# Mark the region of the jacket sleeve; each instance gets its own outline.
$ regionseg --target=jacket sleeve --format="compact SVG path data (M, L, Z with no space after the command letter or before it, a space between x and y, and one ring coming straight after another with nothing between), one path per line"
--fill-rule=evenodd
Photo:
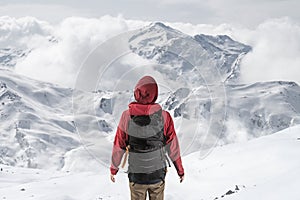
M182 162L180 154L180 149L178 139L175 130L173 121L171 116L166 110L164 113L165 124L164 125L164 130L166 138L166 148L167 152L175 167L179 176L183 176L184 174L184 169L182 165Z
M116 175L118 171L122 158L126 148L128 137L126 133L128 119L126 111L124 111L121 117L119 124L117 128L116 134L114 140L112 153L111 164L110 170L111 174Z

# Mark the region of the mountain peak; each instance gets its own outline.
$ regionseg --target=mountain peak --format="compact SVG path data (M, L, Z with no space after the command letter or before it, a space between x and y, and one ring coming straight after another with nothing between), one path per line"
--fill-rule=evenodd
M219 81L220 77L212 77L211 74L215 74L220 72L222 81L236 81L239 77L239 69L240 61L244 55L250 51L251 47L235 41L226 35L211 36L202 34L196 35L194 37L187 35L160 22L155 22L141 29L129 39L130 49L135 53L147 59L155 59L160 64L169 64L173 70L173 72L163 72L172 80L184 73L188 73L187 77L194 77L192 79L200 82L200 78L195 77L193 70L195 66L203 72L208 72L204 75L206 80L212 82ZM176 76L170 75L171 74L176 74Z
M155 23L151 23L150 26L154 27L154 26L163 28L168 29L173 29L169 26L168 26L161 22L153 22Z
M165 34L169 37L171 38L174 37L179 37L186 36L186 34L182 33L182 32L164 24L165 23L159 22L154 22L141 29L140 33L144 33L142 34L149 33L154 34L161 33Z
M151 30L163 30L168 32L172 32L182 35L187 35L182 32L167 25L161 22L154 22L152 23L147 27L145 27L146 29L149 28Z

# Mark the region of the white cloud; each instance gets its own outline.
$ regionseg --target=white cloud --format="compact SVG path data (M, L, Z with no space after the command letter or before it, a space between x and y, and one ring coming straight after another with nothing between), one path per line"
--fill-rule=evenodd
M125 31L139 27L146 22L132 21L123 19L121 16L117 17L104 16L100 18L85 18L75 17L67 18L57 25L53 27L53 31L51 34L59 41L56 43L44 43L33 49L31 53L23 60L16 65L16 72L44 81L57 83L69 87L73 87L77 73L81 65L90 52L98 45L110 38ZM38 33L36 36L32 36L28 42L36 40L41 36ZM38 25L43 27L43 23ZM30 32L32 30L25 30ZM36 32L32 31L31 34ZM29 43L28 46L32 46Z
M9 47L11 46L21 48L32 48L36 44L35 41L41 42L40 38L44 38L50 35L53 30L53 28L49 23L42 21L36 19L32 17L14 18L7 16L2 16L0 19L0 45L3 47ZM32 38L37 39L32 41Z
M30 17L14 19L16 18L4 17L0 18L0 44L5 47L10 46L14 46L33 49L29 56L21 62L17 64L16 69L17 72L40 80L57 83L72 88L78 71L82 63L91 50L106 40L120 33L147 25L149 22L133 20L127 20L120 16L116 17L106 16L99 18L90 18L72 17L64 19L61 23L54 25ZM252 29L225 24L216 25L202 24L195 25L187 23L168 23L166 24L191 35L202 33L215 35L220 34L227 34L236 40L252 46L254 50L246 56L242 63L242 78L244 82L249 82L275 80L290 80L300 83L300 70L298 69L300 65L300 25L287 18L279 18L266 21ZM47 40L53 35L58 41L57 43L51 43Z
M287 18L282 18L284 19L270 20L258 26L256 30L248 33L248 38L249 44L253 47L253 51L246 56L242 62L241 70L242 78L245 82L267 81L276 80L291 80L300 83L300 69L299 71L300 63L300 26Z

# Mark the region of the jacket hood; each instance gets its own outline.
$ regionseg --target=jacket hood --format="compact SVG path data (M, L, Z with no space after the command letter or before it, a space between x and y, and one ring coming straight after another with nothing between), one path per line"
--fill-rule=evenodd
M161 106L160 105L155 103L153 104L140 104L136 102L133 102L129 104L129 111L130 115L137 115L135 116L144 115L150 115L162 110Z
M156 82L154 78L150 76L145 76L141 78L136 85L134 91L134 96L137 103L144 104L151 104L155 103L156 100L158 95L158 87Z

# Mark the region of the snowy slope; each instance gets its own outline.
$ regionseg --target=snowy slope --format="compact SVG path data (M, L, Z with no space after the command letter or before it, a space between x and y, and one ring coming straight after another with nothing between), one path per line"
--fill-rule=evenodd
M214 151L203 160L199 160L199 153L192 154L184 158L184 162L188 164L187 169L190 173L187 178L186 184L186 188L175 187L174 191L181 191L172 195L173 199L180 199L180 196L189 199L215 199L217 196L219 200L224 194L224 199L241 199L245 200L249 199L298 199L300 193L297 188L300 184L299 179L300 154L299 147L299 136L300 127L296 126L271 135L262 137L248 141L227 145L215 148ZM229 195L225 195L230 190L236 193ZM195 196L195 190L199 191L197 196ZM240 190L235 190L237 185ZM193 185L196 187L188 187Z
M164 108L173 114L175 120L175 124L182 143L184 153L189 153L195 151L201 147L203 150L212 148L217 144L224 144L247 140L276 132L300 123L300 106L299 102L300 94L300 87L296 84L292 82L275 82L269 82L244 85L225 85L226 96L213 99L211 95L218 91L219 86L210 86L209 92L205 86L191 90L187 88L181 88L170 94L168 98L161 102ZM213 104L217 105L221 103L223 112L219 113L214 110ZM223 100L226 103L222 104Z
M201 149L204 157L215 145L220 145L242 141L270 134L286 128L300 123L300 106L298 100L300 96L300 87L296 84L292 82L268 82L249 85L230 85L226 86L226 98L217 98L213 100L209 92L213 93L218 90L218 86L211 86L209 91L204 86L190 90L189 88L180 88L173 92L162 93L158 101L164 109L168 110L174 118L176 130L181 144L182 154L186 155ZM93 94L84 93L76 95L74 102L78 102L77 110L74 119L82 140L89 152L97 158L103 165L108 165L111 148L111 144L113 140L115 131L121 114L120 110L126 110L128 104L132 99L132 92L128 91L121 92L117 91L104 92L100 91ZM226 100L222 108L225 112L219 113L214 110L213 103L217 104ZM76 154L81 152L73 152L74 162L79 162L76 158ZM89 102L94 102L94 104L89 105Z
M49 168L71 170L89 170L92 165L75 166L80 164L81 155L86 155L88 160L90 155L106 167L109 163L112 141L121 114L120 110L124 110L133 97L131 91L106 91L90 92L75 91L50 84L32 80L15 74L8 70L1 70L0 80L1 84L0 97L1 125L1 151L0 162L7 165L37 168ZM180 88L174 92L167 92L160 95L159 103L173 115L177 132L180 139L183 156L201 149L204 157L216 144L221 145L250 139L273 133L283 129L300 123L300 107L299 102L300 88L297 84L290 82L267 82L250 85L226 85L226 103L224 108L225 112L219 115L224 116L224 120L212 122L214 117L212 102L218 103L218 99L212 101L210 94L205 86L192 89L186 88ZM45 162L51 156L51 161ZM217 86L211 88L210 93Z
M241 130L240 135L242 134L242 131L250 133L252 134L244 139L249 139L253 137L257 137L276 132L289 127L300 123L300 88L295 82L289 82L275 81L273 82L264 82L247 85L227 85L227 93L228 97L227 112L228 119L227 126L230 129L225 132L232 132L237 129ZM233 127L229 127L234 124L236 125ZM246 129L242 130L241 131L242 127Z
M200 159L200 152L196 152L184 157L183 161L186 171L186 177L183 183L180 184L177 176L174 167L170 168L167 176L166 185L166 200L174 200L187 199L191 200L236 199L250 200L257 199L270 199L274 200L289 199L298 199L300 194L298 189L300 182L300 144L300 126L295 126L274 134L258 138L248 141L217 147L205 159ZM59 200L80 200L84 199L123 200L129 199L129 194L128 181L125 173L119 173L116 178L117 183L110 183L108 169L100 165L96 171L74 173L65 171L57 172L52 172L35 169L27 169L0 165L3 170L0 173L0 198L5 199L39 199L50 200L54 199Z
M11 48L2 48L4 49L0 49L0 66L3 67L14 67L18 61L19 61L28 55L28 53L30 52L19 49Z
M1 144L0 151L0 162L8 165L38 168L59 168L63 165L65 152L80 145L73 125L70 107L70 103L72 91L71 89L63 88L47 83L32 80L22 76L17 75L9 70L0 70L0 93L1 131L0 140ZM51 157L51 162L45 162Z
M46 169L56 169L56 170L73 168L77 155L84 155L88 161L90 157L83 145L90 145L90 139L93 145L98 142L94 153L99 156L98 158L106 162L109 158L112 144L111 139L116 127L116 123L109 106L107 102L113 97L119 100L133 95L129 92L124 92L113 94L109 92L89 92L75 91L69 88L64 88L50 83L46 83L30 79L16 74L12 71L7 69L0 69L0 127L1 131L0 138L0 163L5 165L22 167ZM74 113L72 108L76 109L76 100L72 94L80 94L75 97L86 99L91 108L89 106L81 105L82 110L78 112ZM125 106L126 102L121 105L114 105L115 110L120 106ZM79 130L84 130L84 135L79 135ZM84 170L89 170L86 164L82 166ZM93 163L91 162L91 168L93 168ZM78 165L74 170L79 169Z

